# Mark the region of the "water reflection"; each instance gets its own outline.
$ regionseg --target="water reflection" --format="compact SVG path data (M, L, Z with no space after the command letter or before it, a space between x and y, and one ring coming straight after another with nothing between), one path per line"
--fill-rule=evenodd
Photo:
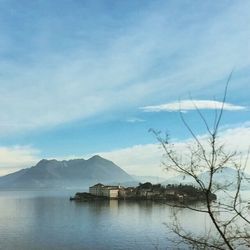
M0 249L10 250L15 249L25 250L28 249L99 249L103 250L108 249L154 249L157 245L157 249L173 249L167 239L169 233L164 223L171 223L173 218L173 209L163 204L156 203L149 201L125 201L111 200L91 202L69 202L69 195L56 194L36 192L15 192L17 193L0 192L0 232L1 238L0 245ZM204 214L199 214L182 208L178 213L178 217L188 229L198 232L207 228L208 221Z

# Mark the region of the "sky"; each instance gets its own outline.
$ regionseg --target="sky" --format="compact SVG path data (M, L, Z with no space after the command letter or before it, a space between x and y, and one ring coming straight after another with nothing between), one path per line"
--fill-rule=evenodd
M199 108L210 124L214 121L215 110L220 108L226 82L231 72L233 72L229 84L220 132L221 140L232 150L237 149L245 158L250 142L250 100L249 96L250 84L250 1L184 1L157 0L151 1L129 0L125 1L93 0L42 0L30 1L0 0L0 175L4 175L35 164L41 159L60 159L87 158L97 154L113 161L130 174L141 175L168 176L162 165L163 152L153 134L149 132L150 128L169 134L173 141L182 148L191 137L180 118L180 108L183 115L196 134L202 137L206 132L206 128L199 117L195 107ZM250 173L250 165L246 169Z

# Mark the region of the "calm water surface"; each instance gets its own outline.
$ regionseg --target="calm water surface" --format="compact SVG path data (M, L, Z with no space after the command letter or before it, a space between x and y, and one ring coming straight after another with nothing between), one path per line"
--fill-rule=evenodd
M26 191L0 191L0 249L8 250L17 249L21 250L44 249L175 249L169 240L165 237L170 235L164 223L171 222L172 216L171 209L163 204L148 202L130 202L111 200L112 201L90 202L70 202L68 197L76 192L72 191L64 192ZM196 230L204 227L206 219L203 215L194 217L191 211L183 210L179 215L188 227L192 230Z

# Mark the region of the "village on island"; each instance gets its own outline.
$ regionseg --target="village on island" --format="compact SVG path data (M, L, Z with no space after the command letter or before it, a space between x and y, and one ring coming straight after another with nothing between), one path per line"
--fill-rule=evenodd
M89 201L109 199L128 200L142 200L165 201L177 201L181 202L190 201L201 201L205 200L207 196L206 196L204 191L192 185L181 185L183 184L175 185L171 185L171 184L164 186L160 184L153 184L149 182L144 183L140 183L137 187L123 187L119 185L116 186L106 185L99 183L89 187L89 192L77 192L74 197L71 197L70 200L81 201ZM216 200L216 195L211 193L209 195L209 200Z

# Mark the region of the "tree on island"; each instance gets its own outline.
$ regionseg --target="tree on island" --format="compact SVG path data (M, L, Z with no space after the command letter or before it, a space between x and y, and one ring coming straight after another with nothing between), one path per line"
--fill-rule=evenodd
M146 183L139 183L139 184L138 188L141 189L151 189L153 186L154 185L149 182L144 182Z
M168 228L177 236L176 239L170 239L176 244L187 244L193 249L246 249L250 247L250 205L247 200L242 199L241 193L243 180L248 181L244 174L248 156L244 160L240 158L241 154L236 151L230 152L226 150L225 146L219 139L218 134L226 100L228 85L232 76L232 72L228 78L225 88L221 107L218 112L215 107L215 113L213 126L210 126L208 122L198 107L193 103L196 110L207 131L207 137L204 139L196 135L183 116L183 112L179 111L182 122L193 138L192 145L188 144L185 152L177 150L174 144L170 142L168 134L163 138L160 132L150 129L154 134L164 150L165 154L163 163L166 169L175 173L183 175L183 178L189 176L204 193L206 198L204 204L198 207L187 204L168 204L176 208L193 210L196 213L203 213L210 219L211 227L206 234L199 234L186 230L177 215L179 209L174 209L174 220L172 224L167 224ZM229 166L234 169L237 174L233 183L217 183L214 176L224 170ZM219 193L223 193L223 199L217 199L217 201L212 201L208 198L211 193L215 194ZM206 171L208 180L204 180L200 175ZM233 192L228 190L232 184L237 184Z

